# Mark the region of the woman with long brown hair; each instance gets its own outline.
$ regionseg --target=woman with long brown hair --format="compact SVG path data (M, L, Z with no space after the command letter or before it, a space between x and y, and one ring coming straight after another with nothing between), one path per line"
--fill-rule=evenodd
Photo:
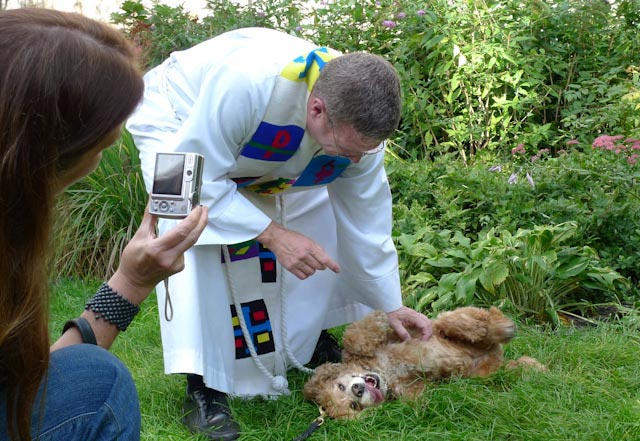
M40 9L0 10L0 439L27 440L42 438L57 440L139 439L140 417L137 395L130 374L118 359L106 351L119 333L125 330L148 295L159 281L184 268L183 252L195 243L207 222L206 208L198 207L174 229L158 238L154 235L155 219L145 212L140 228L123 252L120 267L87 304L81 316L66 323L62 337L51 346L48 331L49 251L51 247L51 226L56 198L66 187L95 169L103 151L119 137L122 124L135 108L143 95L143 84L132 49L118 31L107 25L76 14Z

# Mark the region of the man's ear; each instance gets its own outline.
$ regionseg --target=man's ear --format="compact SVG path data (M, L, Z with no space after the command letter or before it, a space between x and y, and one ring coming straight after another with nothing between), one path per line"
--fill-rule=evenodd
M327 116L326 111L326 107L324 101L320 98L312 94L311 94L308 101L308 115L315 119L320 118L326 118Z

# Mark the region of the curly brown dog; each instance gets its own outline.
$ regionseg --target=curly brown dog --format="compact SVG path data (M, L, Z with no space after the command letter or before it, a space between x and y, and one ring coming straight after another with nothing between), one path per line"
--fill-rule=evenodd
M441 313L433 322L433 336L425 342L416 337L404 342L399 340L388 324L386 314L380 311L373 312L363 319L348 326L343 335L343 363L329 363L319 366L312 377L305 385L303 391L305 397L321 405L329 416L336 418L355 418L366 408L377 405L387 400L405 397L415 397L425 389L425 382L454 376L469 377L490 375L503 365L503 345L514 337L516 328L514 323L495 306L488 310L472 307L463 307L453 311ZM532 357L522 357L516 361L509 362L506 367L529 366L542 371L547 369Z

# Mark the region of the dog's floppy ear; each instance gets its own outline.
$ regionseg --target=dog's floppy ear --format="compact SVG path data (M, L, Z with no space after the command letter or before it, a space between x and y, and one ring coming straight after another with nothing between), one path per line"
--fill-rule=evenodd
M308 400L312 401L321 406L328 416L335 418L340 418L341 414L337 409L332 392L332 386L335 381L344 367L343 363L326 363L315 369L315 373L305 384L303 390L303 394Z
M315 369L314 375L305 383L303 390L303 395L308 399L316 402L320 404L323 404L319 398L329 386L337 377L343 365L342 363L325 363Z

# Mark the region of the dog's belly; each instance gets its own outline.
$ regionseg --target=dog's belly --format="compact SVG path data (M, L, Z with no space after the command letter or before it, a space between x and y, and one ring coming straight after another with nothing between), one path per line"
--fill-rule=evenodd
M378 352L377 363L380 368L396 377L404 377L411 374L415 374L428 379L434 379L447 378L453 376L463 376L486 375L484 365L499 366L501 359L501 351L481 351L469 346L437 337L433 337L426 342L415 339L406 342L390 344L382 351Z

